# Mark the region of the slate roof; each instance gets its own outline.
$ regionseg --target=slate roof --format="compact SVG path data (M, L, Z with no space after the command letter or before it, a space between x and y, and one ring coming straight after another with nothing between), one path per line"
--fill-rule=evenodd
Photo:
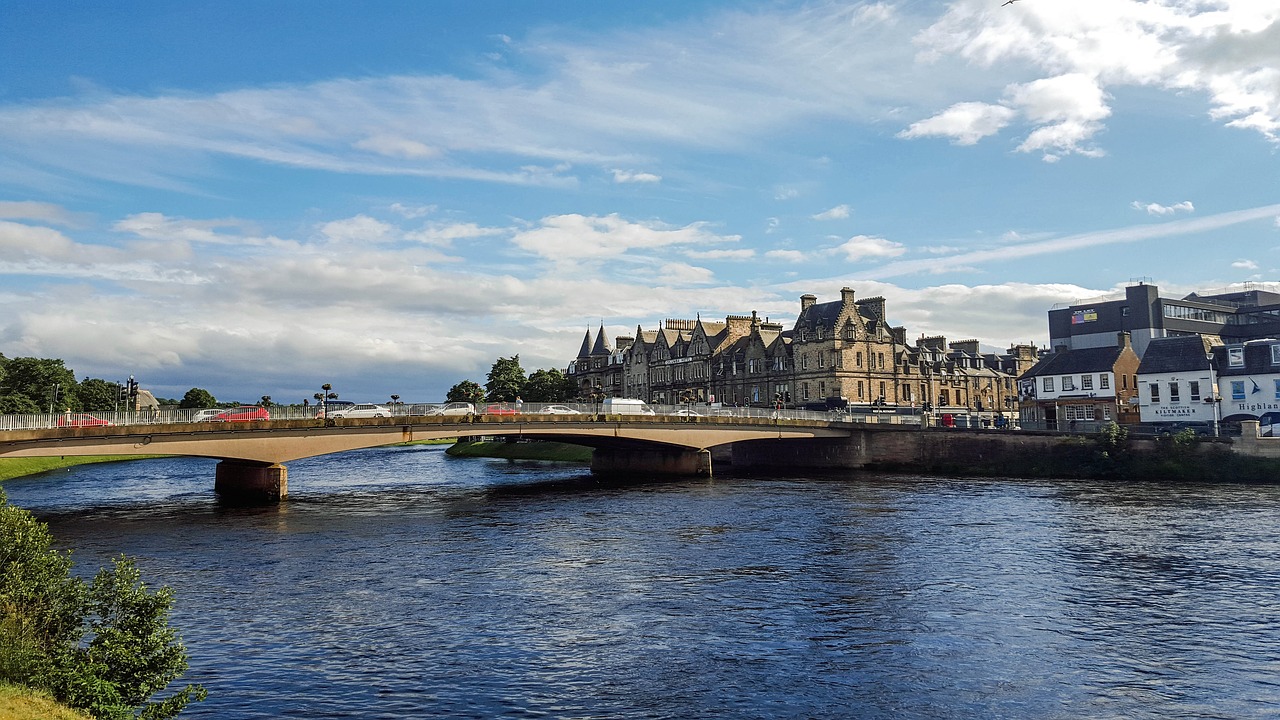
M610 343L602 323L594 345L591 351L591 355L611 355Z
M1152 339L1143 356L1138 370L1139 374L1167 373L1194 370L1206 370L1210 368L1209 353L1212 347L1210 341L1201 335Z
M796 320L795 328L814 329L821 327L829 330L834 328L843 308L843 301L834 301L825 303L816 303L803 310Z
M1086 348L1051 354L1045 357L1022 376L1024 378L1051 375L1069 375L1085 373L1112 371L1123 349L1118 346Z
M1230 367L1227 350L1231 347L1239 347L1240 343L1223 346L1214 347L1214 360L1219 376L1232 376L1262 374L1272 374L1280 371L1280 367L1272 364L1271 346L1280 343L1280 340L1272 339L1250 341L1243 343L1245 363L1243 367Z

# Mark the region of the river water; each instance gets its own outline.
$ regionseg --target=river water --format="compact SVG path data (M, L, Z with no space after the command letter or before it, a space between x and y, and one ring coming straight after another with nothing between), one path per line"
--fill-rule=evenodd
M213 461L169 459L84 467L5 483L11 502L35 511L87 573L121 553L135 557L149 583L176 589L174 616L192 660L186 680L204 683L211 695L185 718L1280 718L1280 487L989 480L867 475L783 475L615 484L597 482L579 466L448 458L439 447L415 446L352 452L290 464L290 499L276 508L221 508L212 494Z

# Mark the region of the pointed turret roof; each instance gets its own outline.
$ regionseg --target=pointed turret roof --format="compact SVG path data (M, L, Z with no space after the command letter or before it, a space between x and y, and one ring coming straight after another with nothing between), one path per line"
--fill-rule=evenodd
M601 324L595 343L591 350L591 355L611 355L610 343L605 331L603 324Z
M579 358L584 358L589 356L591 348L591 333L589 327L586 332L580 349L578 355Z

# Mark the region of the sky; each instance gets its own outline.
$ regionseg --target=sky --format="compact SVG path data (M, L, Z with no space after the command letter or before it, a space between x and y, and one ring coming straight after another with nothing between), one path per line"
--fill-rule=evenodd
M1170 297L1248 287L1280 291L1280 2L1265 0L913 0L866 2L558 0L554 3L285 0L90 3L7 0L0 7L0 354L61 358L81 377L137 380L161 398L204 387L221 400L299 402L329 382L344 400L437 402L461 379L481 382L496 358L517 355L526 371L568 366L588 329L605 328L610 337L659 327L664 319L757 313L789 327L805 293L836 301L841 287L886 298L889 322L916 338L978 339L988 351L1047 341L1047 312L1054 307L1112 295L1141 279Z

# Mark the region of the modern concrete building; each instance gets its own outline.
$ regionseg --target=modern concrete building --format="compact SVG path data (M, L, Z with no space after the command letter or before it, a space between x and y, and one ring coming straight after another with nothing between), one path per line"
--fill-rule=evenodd
M1218 294L1191 294L1179 299L1161 298L1157 286L1140 282L1126 288L1124 299L1101 299L1053 309L1048 312L1050 347L1074 350L1112 346L1117 332L1129 332L1134 351L1142 358L1150 342L1158 338L1197 335L1226 343L1269 337L1280 337L1280 294L1252 289Z

